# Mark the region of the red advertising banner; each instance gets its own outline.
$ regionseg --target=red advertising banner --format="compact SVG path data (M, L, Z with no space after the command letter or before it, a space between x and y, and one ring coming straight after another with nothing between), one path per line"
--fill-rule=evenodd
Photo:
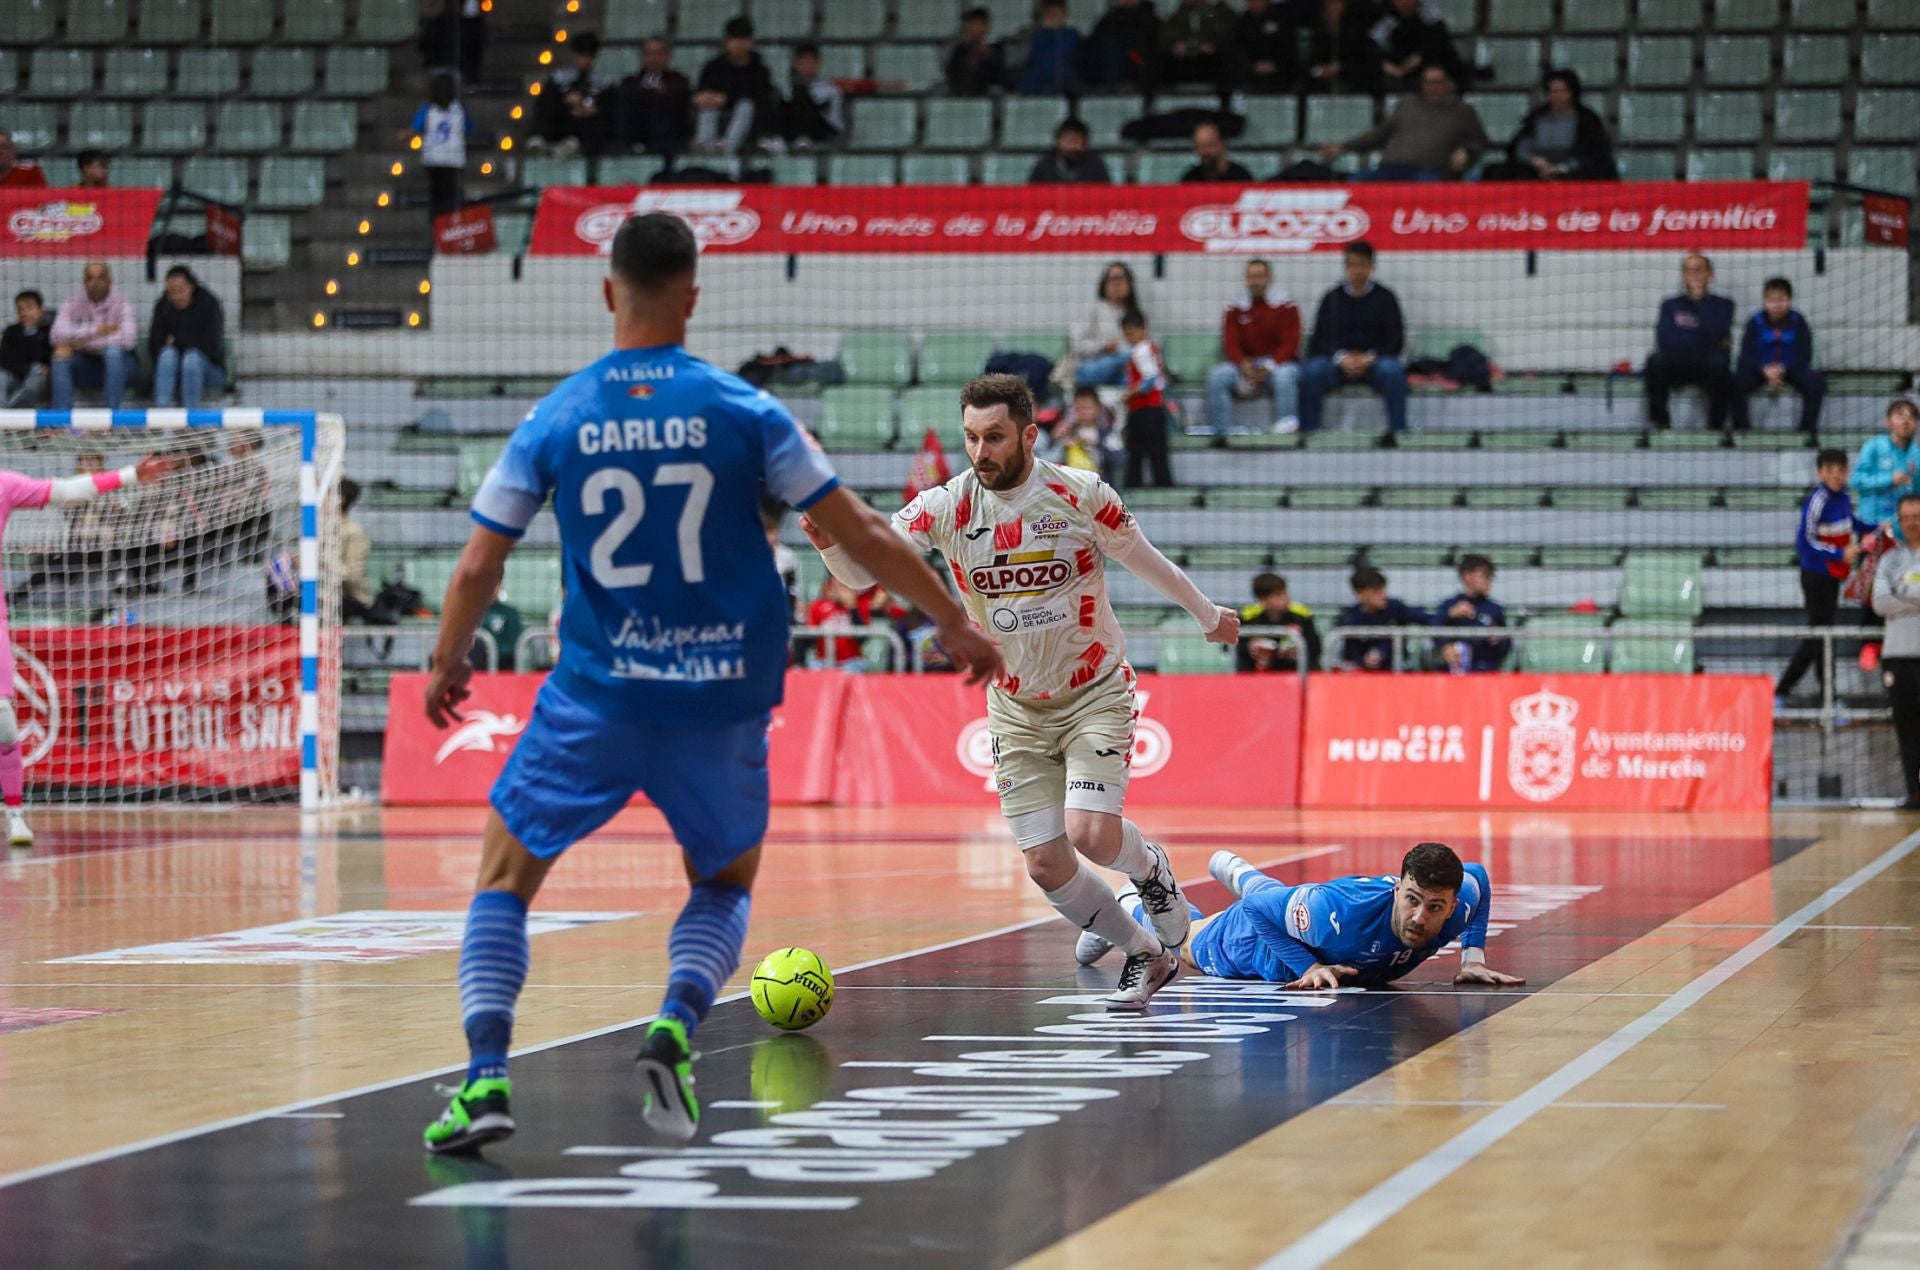
M201 788L262 785L299 785L299 633L289 626L185 628L14 628L15 690L29 779L36 786L103 788L183 785Z
M29 189L0 187L0 256L77 258L144 257L161 194L157 189Z
M1515 808L1679 810L1763 809L1769 806L1772 732L1772 683L1761 676L1466 676L1462 675L1324 675L1313 682L1302 752L1301 795L1306 806L1409 808Z
M426 720L423 705L427 677L423 672L391 676L382 775L382 802L391 805L482 805L530 717L544 674L475 674L470 685L473 694L463 708L464 721L446 730L437 730ZM829 673L792 672L787 677L785 703L775 711L770 736L770 766L773 800L778 803L822 803L830 800L849 676Z
M238 213L210 203L205 210L206 229L211 251L216 254L237 256L241 254L242 242L242 223Z
M436 249L440 254L477 254L493 252L498 245L492 205L476 204L437 214L433 219Z
M850 252L959 253L1294 253L1336 249L1364 237L1383 250L1636 250L1690 248L1799 248L1806 244L1808 187L1802 182L1596 183L1524 182L1291 186L799 187L795 186L547 188L541 197L529 249L534 256L605 255L620 223L631 214L665 210L687 219L706 251L758 253Z
M1909 201L1903 198L1885 195L1862 195L1864 219L1864 241L1871 244L1884 245L1904 249L1908 246L1911 209Z

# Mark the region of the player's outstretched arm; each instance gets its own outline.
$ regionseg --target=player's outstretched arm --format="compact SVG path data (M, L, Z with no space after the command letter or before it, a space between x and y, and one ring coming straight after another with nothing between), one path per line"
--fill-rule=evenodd
M451 576L444 599L425 701L428 718L437 729L461 718L457 708L471 695L467 686L472 673L468 657L478 624L493 602L504 576L505 562L517 540L476 525Z
M1239 640L1240 617L1236 612L1218 605L1205 595L1184 571L1165 556L1136 528L1134 533L1117 545L1111 556L1161 594L1187 611L1197 622L1209 641L1231 646Z
M1461 935L1461 964L1454 978L1455 985L1478 984L1493 986L1522 986L1525 982L1524 978L1498 972L1486 964L1485 947L1490 919L1491 891L1490 877L1484 865L1477 862L1466 862L1463 867L1467 875L1477 886L1478 896L1468 925Z
M844 488L836 488L806 510L810 539L824 551L838 545L851 561L891 594L905 599L933 619L939 644L956 666L968 673L968 682L976 685L998 676L1003 668L999 649L968 621L964 611L921 557L916 547L893 530L888 521Z
M128 485L145 485L161 481L174 470L174 460L164 455L148 455L137 464L107 472L83 474L52 479L48 500L53 506L85 502Z

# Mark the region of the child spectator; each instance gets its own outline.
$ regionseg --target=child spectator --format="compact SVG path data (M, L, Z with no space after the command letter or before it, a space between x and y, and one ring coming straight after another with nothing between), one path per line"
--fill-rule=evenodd
M1028 57L1019 79L1018 92L1030 96L1069 94L1078 91L1081 38L1077 29L1068 24L1068 8L1066 0L1041 0L1037 10L1038 23L1026 36Z
M1255 602L1242 607L1239 613L1244 626L1281 626L1293 628L1304 646L1308 670L1319 671L1322 648L1321 639L1311 611L1307 606L1292 601L1285 577L1267 571L1251 580ZM1301 646L1257 635L1242 636L1236 647L1236 670L1245 673L1270 672L1298 673Z
M1728 361L1734 310L1730 299L1709 292L1714 270L1705 254L1687 253L1682 262L1683 293L1662 302L1656 323L1656 348L1643 366L1649 422L1658 430L1671 427L1667 401L1672 387L1689 384L1703 385L1708 396L1708 425L1715 430L1725 429L1731 378Z
M1437 606L1436 613L1437 624L1450 627L1473 626L1484 628L1505 628L1504 607L1489 597L1495 569L1493 562L1485 555L1469 554L1461 558L1458 568L1462 591ZM1511 641L1504 639L1443 640L1438 641L1445 665L1456 673L1496 671L1501 668L1511 649Z
M600 40L590 31L577 34L567 46L574 64L556 67L546 78L540 95L534 101L535 136L529 139L530 148L543 141L554 146L556 153L598 155L604 152L613 137L613 98L610 85L595 72Z
M1843 582L1862 551L1854 536L1856 527L1847 490L1848 458L1844 451L1825 448L1816 458L1816 482L1802 503L1796 542L1800 584L1810 628L1834 626ZM1775 700L1784 702L1810 667L1816 669L1818 682L1825 684L1827 671L1821 640L1803 640L1775 686Z
M1352 573L1350 583L1356 602L1341 613L1341 627L1426 626L1432 624L1427 614L1387 595L1387 578L1372 566L1361 566ZM1388 671L1394 668L1394 643L1391 637L1343 638L1340 661L1348 668L1369 671Z
M1101 401L1097 390L1089 385L1076 388L1070 407L1049 432L1043 433L1046 449L1045 458L1060 465L1099 473L1112 484L1117 482L1115 453L1117 449L1112 417Z
M1743 431L1749 428L1749 396L1760 387L1775 389L1785 384L1801 394L1800 431L1814 436L1826 388L1825 378L1813 365L1813 335L1805 317L1792 307L1793 289L1789 279L1774 276L1764 283L1762 309L1751 316L1744 332L1731 402L1733 427Z
M999 46L990 40L991 16L988 8L979 7L968 10L962 17L960 37L949 51L945 65L945 76L949 92L957 96L981 96L1001 87L1005 78L1004 56Z
M805 151L816 145L838 142L845 136L846 128L843 94L834 83L820 78L821 54L818 44L802 43L793 50L790 66L790 88L781 108L781 134L788 146Z
M746 17L734 17L724 25L723 51L702 67L693 100L695 111L694 150L708 154L735 154L754 137L775 132L778 94L766 65L755 50L753 24Z
M1151 468L1155 487L1173 487L1168 448L1169 417L1164 398L1167 378L1160 351L1152 339L1145 316L1134 309L1121 318L1121 330L1128 349L1125 388L1128 412L1125 430L1127 457L1126 487L1139 488L1147 468Z
M78 153L75 160L78 173L78 187L91 189L108 188L111 183L111 165L109 156L101 149L84 149Z
M461 177L466 159L466 144L475 131L472 119L457 98L456 82L452 74L440 73L430 81L429 102L418 109L407 130L401 133L402 141L418 136L421 162L428 175L430 191L430 214L435 215L457 210L462 202Z
M37 406L48 392L52 347L42 294L36 290L27 289L19 292L15 300L17 321L0 334L0 403L7 408L29 408Z

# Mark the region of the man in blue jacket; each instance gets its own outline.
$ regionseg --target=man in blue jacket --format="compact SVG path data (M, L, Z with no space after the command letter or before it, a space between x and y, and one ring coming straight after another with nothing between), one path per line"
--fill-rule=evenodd
M1813 336L1807 320L1792 306L1793 292L1789 279L1774 276L1764 283L1762 309L1751 316L1744 331L1732 399L1732 422L1737 431L1749 428L1749 397L1756 389L1790 386L1801 395L1800 430L1811 436L1815 434L1826 389L1825 377L1813 366Z
M1661 303L1656 330L1656 349L1645 362L1644 377L1649 422L1657 429L1670 428L1668 398L1673 387L1692 384L1706 388L1709 426L1717 431L1725 429L1732 378L1728 361L1734 312L1731 299L1708 293L1713 274L1710 260L1701 253L1689 253L1682 262L1683 293Z
M1364 383L1381 394L1392 433L1398 434L1406 428L1408 385L1402 355L1405 340L1403 317L1395 294L1373 281L1375 254L1371 243L1356 240L1345 248L1343 261L1346 283L1329 291L1320 302L1298 383L1300 428L1307 432L1320 428L1326 392L1347 384Z
M1920 426L1920 410L1910 398L1896 398L1889 403L1885 418L1887 433L1867 439L1855 463L1849 483L1854 495L1854 518L1870 527L1882 526L1893 520L1899 497L1916 491L1915 477L1920 474L1920 446L1915 445L1916 426Z

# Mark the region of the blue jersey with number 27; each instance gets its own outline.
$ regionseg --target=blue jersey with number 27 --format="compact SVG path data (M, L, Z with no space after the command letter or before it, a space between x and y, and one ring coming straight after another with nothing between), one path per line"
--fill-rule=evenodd
M525 417L475 497L470 514L481 527L519 539L550 495L559 529L566 590L560 628L561 654L551 682L576 702L611 717L707 726L747 719L780 703L787 657L788 604L759 515L761 493L805 510L839 484L828 462L777 399L673 345L614 351L560 384Z

